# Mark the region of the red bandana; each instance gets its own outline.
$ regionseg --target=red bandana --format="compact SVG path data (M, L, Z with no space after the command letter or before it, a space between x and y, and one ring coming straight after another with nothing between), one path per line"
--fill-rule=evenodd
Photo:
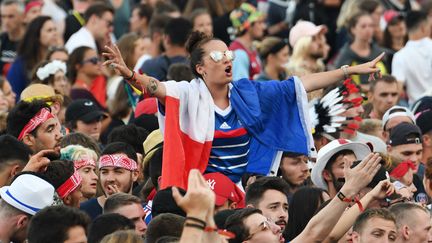
M82 179L78 171L75 171L73 175L67 180L56 190L60 198L62 199L64 198L74 191L81 183Z
M76 170L77 170L85 166L92 166L96 167L96 163L92 158L85 156L78 160L72 161L74 162L74 166Z
M99 162L99 170L103 167L118 167L126 169L132 171L137 170L137 162L132 159L128 158L126 155L122 154L111 154L109 155L104 155L100 157Z
M407 160L408 161L404 161L399 164L391 171L390 176L394 178L399 179L405 175L411 167L412 170L415 170L416 168L415 164L411 161Z
M24 136L30 133L34 130L41 124L50 119L55 117L53 116L48 108L42 108L24 127L20 133L18 137L18 140L22 140Z

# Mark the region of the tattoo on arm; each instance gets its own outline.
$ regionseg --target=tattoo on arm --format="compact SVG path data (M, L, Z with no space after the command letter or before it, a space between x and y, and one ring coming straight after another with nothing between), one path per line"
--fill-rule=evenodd
M150 78L149 82L146 86L147 91L149 92L151 96L154 96L155 92L156 93L158 89L158 83L154 78Z

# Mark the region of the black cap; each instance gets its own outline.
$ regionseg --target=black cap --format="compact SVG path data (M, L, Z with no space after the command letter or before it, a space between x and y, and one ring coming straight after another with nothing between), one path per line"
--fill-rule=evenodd
M68 107L65 114L65 118L66 122L75 121L80 120L86 123L88 123L92 122L101 118L105 118L106 116L105 114L99 107L96 103L88 99L77 99L72 102Z
M425 96L415 101L415 102L412 107L412 111L414 115L416 115L420 112L422 112L426 110L432 110L432 96Z
M417 125L420 129L422 133L422 134L426 134L428 132L432 130L432 110L428 110L421 112L416 119L416 123Z
M422 142L422 134L420 128L416 125L409 123L404 122L399 124L390 130L390 138L389 143L391 146L395 146L407 144L421 144Z
M153 200L152 207L152 217L155 217L160 214L165 213L171 213L185 217L186 217L186 213L178 206L174 199L172 195L172 187L171 187L164 189L157 192ZM178 188L180 194L184 196L186 193L186 191L180 188Z

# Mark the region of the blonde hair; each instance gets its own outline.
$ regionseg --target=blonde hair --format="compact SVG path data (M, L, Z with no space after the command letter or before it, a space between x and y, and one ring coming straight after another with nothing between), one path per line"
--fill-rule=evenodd
M310 72L303 67L304 57L308 55L309 49L311 44L313 40L313 36L304 36L306 37L302 37L298 40L293 48L293 52L288 64L287 68L290 75L302 75L307 74ZM324 64L322 60L318 58L317 64L320 68L320 69L324 70Z
M360 11L359 6L362 1L363 0L345 0L342 6L336 23L337 27L337 30L339 30L344 27L347 28L347 24L350 18L358 12Z
M141 243L144 241L143 240L140 236L136 234L134 230L121 230L105 236L101 241L101 243Z
M68 160L75 161L79 160L84 157L89 157L96 161L98 160L98 156L95 151L91 150L93 149L86 148L80 145L69 145L61 149L61 157Z

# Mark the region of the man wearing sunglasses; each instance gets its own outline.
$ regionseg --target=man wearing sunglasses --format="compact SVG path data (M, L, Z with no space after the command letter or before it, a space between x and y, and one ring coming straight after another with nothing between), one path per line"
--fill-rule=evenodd
M88 8L84 14L85 24L81 29L72 35L66 43L65 46L70 55L77 47L86 46L96 50L98 45L102 46L106 44L107 40L107 36L113 31L113 19L114 9L108 5L101 3L95 3Z

